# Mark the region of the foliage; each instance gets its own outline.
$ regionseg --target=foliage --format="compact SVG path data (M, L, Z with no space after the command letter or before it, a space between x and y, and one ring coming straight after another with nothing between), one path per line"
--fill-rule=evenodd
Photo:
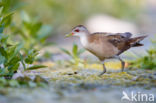
M16 73L20 65L21 64L22 64L24 69L26 70L30 70L40 68L46 67L41 65L36 65L29 67L28 63L29 64L33 64L33 62L34 62L37 55L38 54L37 51L36 51L32 49L33 50L28 50L28 53L24 53L22 54L23 45L24 44L20 43L13 45L8 45L7 39L8 41L8 36L7 36L3 34L1 34L0 37L0 66L1 64L0 70L0 74L1 78L3 76L8 77L12 77L14 73Z
M36 18L31 18L26 12L22 11L21 14L21 19L22 19L20 24L18 26L16 23L12 23L15 25L11 25L11 33L12 31L14 35L19 36L21 41L24 41L24 47L27 48L39 48L44 47L50 44L50 43L44 41L51 35L51 29L52 29L50 25L45 25L42 23Z
M75 44L74 43L72 50L72 52L68 51L67 49L61 48L62 51L72 58L69 62L70 64L78 66L78 65L83 63L84 62L80 59L80 55L86 51L83 49L81 49L79 50L77 45Z
M41 46L43 47L51 44L52 43L44 42L51 34L51 31L52 29L50 25L46 25L41 22L37 19L39 18L33 18L28 15L25 11L21 11L20 14L20 17L17 16L18 13L17 10L18 9L22 7L27 3L19 0L0 0L0 17L3 17L1 23L4 22L6 23L3 23L4 27L9 27L3 32L10 34L10 37L11 35L13 39L14 37L14 41L17 41L17 38L20 41L24 42L23 45L24 47L28 49L33 48L37 48L38 50ZM13 15L16 11L16 15L14 17ZM18 19L18 21L15 21L15 19Z
M135 60L130 62L131 65L129 66L131 67L135 68L134 67L138 68L147 69L151 70L156 69L156 42L155 38L153 38L151 39L152 47L152 48L148 50L146 50L147 55L140 57L139 58Z
M3 78L0 78L0 85L1 83L0 87L6 87L4 88L9 87L29 87L33 88L38 86L42 86L43 87L48 86L45 84L49 83L47 81L39 76L36 76L33 80L28 77L21 77L16 80L15 79L7 80ZM1 95L1 91L0 93Z
M130 67L135 67L145 69L151 69L149 70L154 69L156 69L156 49L149 49L151 50L147 50L147 55L140 58L134 61L132 61Z
M12 38L10 38L10 35L4 34L4 32L7 28L7 27L11 25L12 19L12 14L13 16L12 9L10 9L9 4L12 2L9 0L2 0L0 3L1 12L0 15L0 77L5 77L10 78L14 75L13 74L17 72L17 71L21 64L25 70L41 68L45 67L46 66L39 65L35 65L30 67L29 64L33 64L38 53L37 52L35 49L28 49L23 47L24 43L22 42L14 42L13 43Z

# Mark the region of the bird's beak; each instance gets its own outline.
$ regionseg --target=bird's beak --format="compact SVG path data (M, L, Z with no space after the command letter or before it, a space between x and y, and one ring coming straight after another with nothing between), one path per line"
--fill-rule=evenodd
M65 37L69 37L72 36L72 33L68 34L66 34Z

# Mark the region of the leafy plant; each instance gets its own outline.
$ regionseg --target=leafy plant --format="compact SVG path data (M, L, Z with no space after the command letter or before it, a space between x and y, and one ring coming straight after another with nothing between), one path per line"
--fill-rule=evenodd
M40 48L48 45L52 43L48 43L44 41L51 35L51 31L52 29L50 25L43 25L43 23L42 23L36 18L31 18L26 12L22 11L21 14L21 20L22 18L20 25L17 25L15 22L14 25L11 26L11 32L13 32L13 34L20 37L20 40L24 41L24 47L27 48Z
M75 43L72 48L72 52L68 51L67 49L61 48L62 51L72 58L69 62L70 64L78 66L78 65L83 63L84 62L80 59L80 55L85 52L85 49L81 49L79 50L77 45Z
M1 64L0 71L0 76L3 77L1 76L8 77L12 77L14 73L16 73L20 65L21 64L22 64L24 69L26 70L30 70L40 68L46 67L42 65L38 65L30 66L27 64L33 64L33 62L34 62L37 55L38 54L37 51L36 51L32 49L33 50L28 50L28 53L22 53L23 45L24 44L20 43L13 45L8 45L7 39L8 41L8 36L7 36L3 34L1 34L0 37L0 66Z
M150 70L155 69L156 69L156 49L149 49L151 50L147 50L147 55L140 58L136 60L131 62L130 65L131 63L130 67L135 67L145 69L152 69Z
M11 23L12 21L13 10L9 7L11 2L12 1L7 0L4 0L0 1L0 7L1 11L0 16L0 77L5 77L10 78L14 75L13 74L17 72L17 71L21 64L25 70L29 70L40 68L46 67L42 65L37 65L29 66L29 64L33 64L33 62L37 59L35 59L38 53L37 52L35 49L28 49L23 46L25 42L13 42L11 36L6 34L4 34L4 32Z
M130 62L130 67L131 67L135 68L134 67L138 68L147 69L151 70L156 69L156 42L155 38L153 39L152 37L151 41L152 45L152 48L146 51L147 55L143 56L144 57L139 57L139 58L135 60Z
M32 80L28 77L21 77L15 80L15 79L8 80L3 78L0 78L0 85L1 83L0 88L0 94L5 94L5 91L1 93L1 89L3 89L7 87L26 87L24 86L33 88L38 86L42 87L46 87L47 85L45 84L49 83L44 79L39 76L37 76Z

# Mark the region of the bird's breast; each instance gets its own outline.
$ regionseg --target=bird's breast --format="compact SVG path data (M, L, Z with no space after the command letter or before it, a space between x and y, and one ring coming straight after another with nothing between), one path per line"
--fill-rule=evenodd
M80 39L81 43L84 48L88 48L87 47L89 44L88 40L86 36L82 36L84 37L80 37Z

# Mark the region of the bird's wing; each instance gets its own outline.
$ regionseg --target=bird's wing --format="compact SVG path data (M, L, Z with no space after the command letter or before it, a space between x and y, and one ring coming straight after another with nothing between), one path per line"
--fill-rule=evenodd
M93 33L90 35L88 37L89 42L92 43L97 42L95 43L99 42L108 36L109 33L105 32L97 32Z
M119 35L123 37L124 38L129 38L133 35L129 32L121 33L115 33L103 32L97 32L90 34L95 36L96 34L96 36L99 35L105 36L110 35Z
M129 32L124 32L126 33L118 33L116 34L126 37L124 38L129 38L133 35Z
M95 36L96 35L101 35L106 36L107 35L111 35L113 33L103 32L97 32L90 34Z
M124 36L120 34L115 34L117 35L108 35L107 38L108 42L109 42L117 48L118 48L119 52L118 54L120 54L126 50L130 48L130 46L128 42L127 41L129 40L130 36Z
M131 47L128 41L129 41L129 40L132 35L131 33L115 33L101 32L97 32L95 33L94 33L88 36L88 39L89 43L97 45L102 45L100 46L104 45L108 45L108 43L112 44L112 46L113 46L119 50L120 51L116 54L118 55L120 54Z

